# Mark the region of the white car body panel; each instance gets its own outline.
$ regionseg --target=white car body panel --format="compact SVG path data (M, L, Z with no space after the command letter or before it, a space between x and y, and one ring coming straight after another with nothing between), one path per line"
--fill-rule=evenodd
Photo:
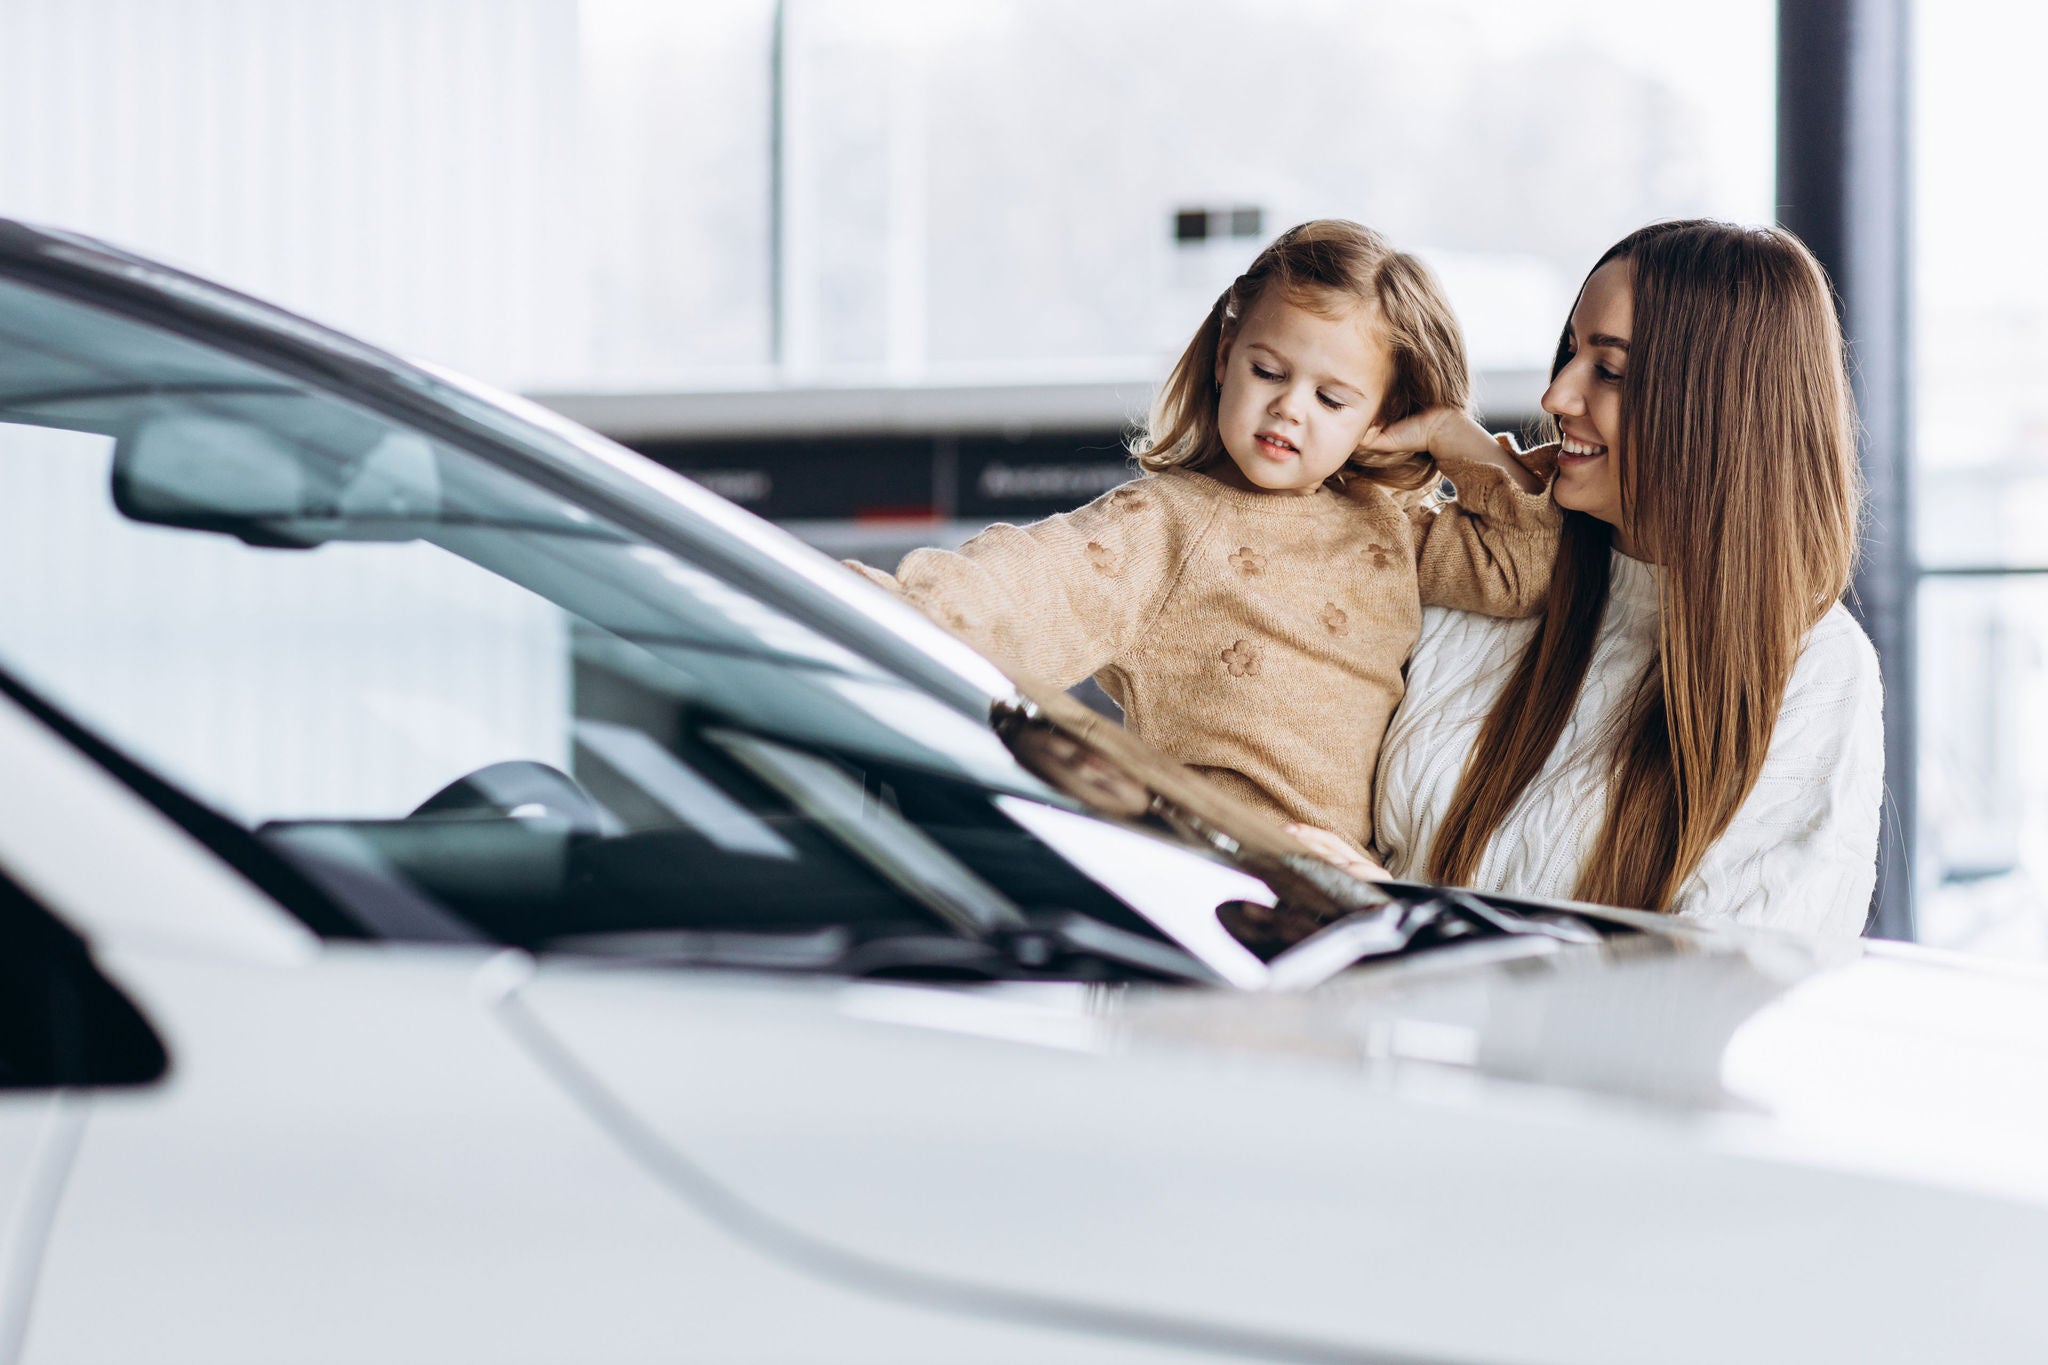
M1080 1359L1143 1363L1186 1356L906 1307L819 1281L729 1237L649 1177L514 1044L477 986L491 959L478 951L338 947L297 968L113 953L106 964L158 1026L175 1059L172 1077L152 1091L96 1096L46 1256L25 1360L33 1364L133 1360L200 1365L383 1361L919 1361Z
M1043 993L867 986L774 989L552 967L522 994L547 1028L684 1158L768 1219L828 1246L918 1274L1346 1350L1494 1361L2038 1360L2048 1356L2048 1330L2026 1289L2048 1273L2040 1155L1994 1199L1958 1160L1979 1149L1968 1113L1947 1124L1938 1169L1915 1142L1840 1152L1843 1125L1897 1117L1917 1105L1907 1092L1819 1123L1810 1103L1781 1120L1732 1098L1716 1109L1490 1077L1485 1066L1371 1053L1366 1039L1410 1027L1425 1053L1441 1047L1460 993L1483 1010L1513 990L1482 1000L1470 981L1444 977L1444 993L1375 1012L1363 977L1322 998L1133 992L1118 1000L1076 989L1064 1013ZM1789 1000L1756 1045L1793 1054L1816 1023ZM1866 1291L1910 1259L1918 1276L1914 1294L1872 1297ZM2038 1102L2048 1070L2009 1074ZM1575 1064L1566 1038L1550 1037L1566 1068ZM920 1027L918 994L941 1000ZM1977 1248L1979 1255L1930 1256L1929 1248Z
M301 926L140 799L5 699L0 699L0 769L10 773L0 849L10 873L95 944L95 958L153 1022L173 1061L158 1087L66 1099L32 1092L0 1094L0 1356L39 1365L127 1360L215 1365L330 1361L812 1359L826 1342L835 1361L1088 1360L1134 1365L1188 1358L1183 1353L893 1304L781 1265L706 1222L645 1173L522 1050L491 1012L503 955L493 949L320 945ZM51 1153L51 1123L62 1121L67 1145ZM102 856L80 856L84 836Z
M54 902L75 924L100 926L102 962L157 1025L175 1061L161 1088L95 1097L42 1270L26 1360L266 1361L286 1339L301 1360L559 1359L587 1354L599 1323L605 1359L1044 1359L1183 1359L1186 1355L925 1308L832 1282L706 1217L551 1077L493 1001L505 993L674 1150L772 1223L829 1248L943 1282L1218 1329L1316 1354L1520 1361L1923 1359L2041 1359L2048 1337L2024 1290L2048 1270L2048 1187L2027 1144L2044 1087L2040 980L1894 951L1828 966L1802 946L1764 941L1747 956L1679 958L1764 983L1688 994L1682 974L1661 973L1654 994L1728 1093L1709 1106L1626 977L1616 992L1518 990L1529 966L1359 974L1310 996L808 983L700 973L545 965L529 982L489 950L328 946L311 953L258 951L266 936L208 932L223 877L255 913L291 923L174 830L155 845L149 933L109 905ZM94 769L79 765L74 830L159 818ZM16 1095L0 1105L12 1203L52 1101ZM1998 1255L1922 1256L1919 1292L1873 1300L1863 1289L1925 1247L1997 1248ZM136 888L99 882L70 891L132 901ZM1734 1018L1694 1008L1710 997L1744 1002ZM1702 1313L1702 1299L1742 1304L1738 1314Z

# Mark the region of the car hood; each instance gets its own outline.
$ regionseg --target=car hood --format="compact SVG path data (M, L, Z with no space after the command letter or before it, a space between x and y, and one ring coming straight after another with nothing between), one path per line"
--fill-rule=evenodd
M1997 1356L2048 1347L2048 1333L1986 1288L2048 1274L2048 985L2035 973L1989 969L1923 952L1738 933L1638 934L1597 946L1484 942L1348 973L1308 994L784 982L549 963L507 1000L508 1020L681 1193L766 1248L892 1293L952 1295L958 1306L1027 1317L1067 1314L1143 1337L1209 1333L1210 1348L1299 1357L1442 1349L1497 1360L1915 1358L1956 1350L1954 1314L1894 1304L1851 1322L1816 1307L1832 1295L1857 1304L1907 1256L1939 1282L1916 1302L1987 1305L1969 1334ZM1602 1296L1633 1295L1643 1307L1608 1323L1582 1309L1596 1277ZM1752 1311L1710 1326L1698 1312L1701 1294L1738 1296ZM1965 1255L1928 1268L1927 1246L1998 1247L1997 1261ZM1686 1341L1641 1339L1644 1324L1684 1321ZM1784 1350L1758 1350L1757 1321L1776 1323ZM1474 1313L1481 1287L1501 1311Z

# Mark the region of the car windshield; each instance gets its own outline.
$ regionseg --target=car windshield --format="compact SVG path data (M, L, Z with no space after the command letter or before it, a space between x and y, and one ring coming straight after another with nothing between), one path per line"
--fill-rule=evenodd
M274 852L347 912L350 933L745 960L837 962L879 938L916 943L930 970L948 970L946 941L985 944L1079 917L1170 976L1165 935L1072 854L1079 836L1107 867L1100 839L1147 837L1120 825L1076 835L1081 803L1034 778L990 728L805 624L795 612L486 459L242 358L67 298L0 280L0 598L0 668L44 703ZM1218 866L1200 911L1247 879Z

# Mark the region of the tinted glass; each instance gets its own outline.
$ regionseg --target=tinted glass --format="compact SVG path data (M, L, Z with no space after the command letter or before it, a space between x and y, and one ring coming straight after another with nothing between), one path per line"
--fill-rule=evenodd
M342 900L370 934L589 945L622 932L801 932L882 925L972 936L1021 911L1076 908L1136 929L1139 923L1001 812L997 797L1069 805L1026 773L988 729L893 678L761 598L489 463L249 363L70 302L0 283L0 665L72 718L282 852Z

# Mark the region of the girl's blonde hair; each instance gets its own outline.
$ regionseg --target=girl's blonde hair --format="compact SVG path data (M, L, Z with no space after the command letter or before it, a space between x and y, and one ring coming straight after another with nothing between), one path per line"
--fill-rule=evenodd
M1302 223L1275 238L1219 297L1159 391L1146 429L1130 445L1142 468L1154 472L1176 467L1201 470L1228 458L1218 428L1217 360L1225 353L1243 316L1268 288L1279 288L1290 303L1328 317L1363 304L1376 309L1373 331L1391 352L1392 375L1374 422L1384 426L1438 406L1470 410L1470 375L1460 327L1434 276L1418 258L1395 250L1379 233L1347 220L1323 219ZM1398 489L1417 489L1435 478L1435 465L1426 453L1354 456L1345 468Z
M1658 655L1619 723L1604 825L1572 895L1603 904L1666 911L1755 786L1803 640L1849 584L1855 556L1861 492L1844 347L1828 279L1804 245L1784 230L1690 220L1653 224L1622 239L1597 262L1629 261L1633 277L1633 330L1621 392L1618 467L1622 517L1633 538L1661 569ZM1591 516L1568 511L1545 612L1471 752L1432 851L1427 875L1445 884L1469 883L1493 835L1546 764L1576 704L1608 599L1611 527ZM1571 358L1569 331L1559 342L1552 376Z

